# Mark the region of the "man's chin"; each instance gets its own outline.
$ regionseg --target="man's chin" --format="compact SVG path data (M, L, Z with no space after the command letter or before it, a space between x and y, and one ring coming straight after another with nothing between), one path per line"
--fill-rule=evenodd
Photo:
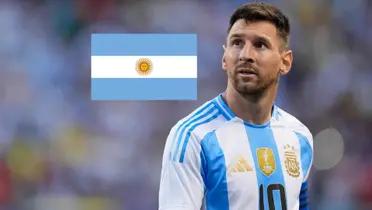
M256 86L252 86L244 85L246 86L241 86L237 88L237 90L240 94L245 95L255 95L263 92L262 88L260 88Z

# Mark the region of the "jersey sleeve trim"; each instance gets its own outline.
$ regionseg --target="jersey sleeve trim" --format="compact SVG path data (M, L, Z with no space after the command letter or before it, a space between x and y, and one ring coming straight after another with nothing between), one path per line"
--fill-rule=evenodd
M192 125L186 134L186 137L185 137L181 152L179 162L183 162L185 157L185 153L188 141L189 141L190 136L192 132L196 127L209 122L217 118L221 113L220 113L218 109L217 112L212 112L211 115L205 117L203 120Z
M182 139L185 143L186 136L190 137L190 133L189 135L186 135L192 131L192 129L191 128L197 123L204 119L204 118L209 116L215 110L215 106L214 103L209 103L196 112L183 122L182 123L176 130L173 141L173 144L176 144L175 147L173 145L172 148L173 153L172 158L175 162L176 161L179 154L179 150L181 149L182 143Z

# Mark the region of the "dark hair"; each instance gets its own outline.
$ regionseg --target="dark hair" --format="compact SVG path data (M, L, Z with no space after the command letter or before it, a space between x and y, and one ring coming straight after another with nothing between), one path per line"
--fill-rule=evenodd
M288 18L276 7L272 5L264 3L247 3L249 4L244 4L237 8L232 15L230 19L229 24L228 32L230 31L234 23L240 19L243 19L248 22L267 21L271 23L277 28L278 34L283 40L286 48L288 44L289 35L290 31L290 26Z

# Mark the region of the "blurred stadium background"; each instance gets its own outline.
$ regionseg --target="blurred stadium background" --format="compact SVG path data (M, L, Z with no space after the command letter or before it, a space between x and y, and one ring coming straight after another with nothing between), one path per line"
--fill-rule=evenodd
M159 1L77 0L0 0L0 9L0 209L9 210L108 210L157 209L157 201L162 152L167 134L173 124L203 102L223 91L225 86L225 76L220 67L222 45L225 39L229 16L236 7L245 1L181 1L163 0ZM282 79L277 103L307 124L314 136L315 159L311 177L311 207L316 210L363 210L372 209L372 16L372 1L364 0L282 0L273 2L289 14L292 27L291 45L294 51L295 59L292 71L286 78ZM140 33L144 32L167 33L198 33L198 101L126 102L96 102L90 100L90 36L92 32Z

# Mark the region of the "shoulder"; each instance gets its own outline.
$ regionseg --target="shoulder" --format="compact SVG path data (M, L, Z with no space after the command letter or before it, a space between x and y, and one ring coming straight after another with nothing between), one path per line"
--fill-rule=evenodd
M241 132L243 129L244 131L244 121L237 117L235 117L230 120L222 123L221 123L219 127L208 133L208 135L206 135L204 139L206 139L209 137L214 135L223 137L228 136L231 134L233 134Z
M208 153L208 151L217 151L223 148L227 151L236 150L244 144L246 137L246 131L244 121L237 117L235 117L229 121L227 121L222 124L217 128L209 133L201 140L201 144L203 151L207 151L204 153Z
M285 111L277 107L274 117L274 122L277 126L281 126L286 129L290 129L296 136L299 141L300 146L301 162L304 176L303 180L306 181L309 175L309 174L313 159L313 137L310 131L302 122L292 115Z
M216 108L216 106L213 100L209 100L195 109L193 111L182 118L174 125L174 128L177 128L181 126L186 122L193 120L197 120L198 117L202 117L203 116L213 112Z
M213 99L206 102L202 105L197 108L189 114L177 122L172 128L171 132L174 132L174 135L181 135L181 137L186 137L182 134L187 134L191 136L200 140L208 133L213 130L226 121L214 99Z
M168 140L172 142L171 150L173 155L173 159L178 159L181 163L189 152L195 151L199 151L201 141L207 133L212 131L221 125L226 121L217 105L214 100L210 100L205 103L196 109L185 117L178 121L172 128L169 135Z
M300 138L305 139L307 144L308 143L311 148L313 147L313 137L310 131L306 125L305 125L299 120L295 117L279 107L276 106L275 109L273 119L273 123L274 125L279 127L283 127L292 131Z

